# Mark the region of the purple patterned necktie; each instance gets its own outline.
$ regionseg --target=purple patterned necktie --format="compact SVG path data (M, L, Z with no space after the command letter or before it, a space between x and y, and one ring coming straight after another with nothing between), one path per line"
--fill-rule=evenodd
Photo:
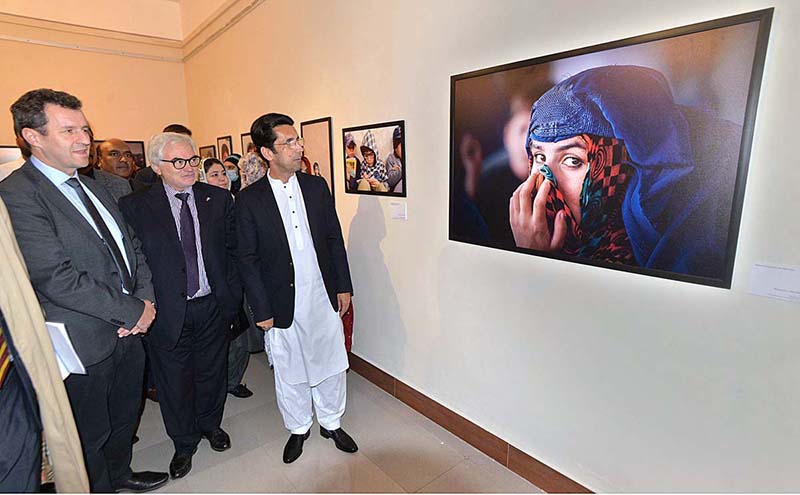
M186 267L187 285L187 297L192 297L199 291L199 274L195 232L193 218L188 203L189 193L178 193L174 195L182 202L180 213L180 238L184 255Z

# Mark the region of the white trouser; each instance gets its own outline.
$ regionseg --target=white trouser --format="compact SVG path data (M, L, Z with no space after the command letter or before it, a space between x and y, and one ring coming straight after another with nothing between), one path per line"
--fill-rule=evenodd
M342 371L320 382L317 386L311 387L308 383L290 384L281 379L279 367L275 365L274 369L277 404L287 430L294 434L305 434L312 427L312 401L319 425L328 430L334 430L340 428L340 421L345 411L346 399L346 372Z

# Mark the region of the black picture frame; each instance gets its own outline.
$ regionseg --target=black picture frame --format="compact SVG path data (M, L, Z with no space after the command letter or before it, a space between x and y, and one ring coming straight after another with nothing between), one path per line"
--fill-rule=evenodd
M209 158L217 158L217 151L215 145L209 145L205 146L199 147L199 154L202 159Z
M675 28L451 76L449 240L581 264L685 282L729 289L731 284L757 107L773 12L771 8ZM638 127L609 123L618 145L620 141L628 153L626 182L620 208L592 210L590 202L580 212L602 212L602 218L615 218L618 229L595 230L596 238L582 229L588 220L569 213L569 201L580 204L573 194L552 191L559 179L553 170L559 170L566 178L566 163L550 163L557 155L538 151L549 147L534 140L535 157L526 146L528 137L548 135L549 144L567 139L565 102L577 91L606 91L610 77L591 84L593 75L618 73L633 64L659 73L667 83L675 112L686 118L685 138L670 137L687 151L681 155L690 166L669 170L664 161L660 178L675 176L674 187L642 189L649 183L656 184L655 167L647 162L667 140L646 149L636 144L657 134L657 127ZM564 244L560 247L531 248L518 220L519 242L514 235L511 218L525 220L528 210L509 213L509 199L517 198L517 208L534 207L523 203L524 194L512 194L529 176L520 159L527 154L527 160L538 160L531 170L535 176L551 172L555 178L547 187L545 216L548 236L555 231L556 210L568 219ZM638 116L659 115L649 96L637 101L628 93L611 100L610 96L596 121L613 120L621 107L633 108ZM507 148L505 131L518 113L514 107L515 97L529 98L522 108L532 120L530 103L539 101L540 115L550 112L551 120L539 117L522 128L522 137ZM489 180L489 156L504 154L497 169L511 179L504 188ZM611 233L624 233L611 241L611 246L626 248L629 241L632 256L618 258L610 248L604 255L599 248ZM715 168L708 167L698 154L715 148L727 151ZM582 202L595 174L589 159L579 198ZM732 122L727 149L713 132L725 126ZM598 112L587 105L577 112L588 120ZM677 198L692 191L691 203L680 203ZM650 229L651 238L644 238L639 227ZM717 183L706 177L712 174L723 176ZM693 124L703 119L710 123L708 127ZM633 160L632 149L645 159ZM658 217L648 214L663 206ZM702 214L715 222L701 223ZM644 216L650 223L636 224ZM570 241L576 248L566 252ZM630 139L619 139L625 131Z
M407 197L407 185L406 176L407 163L406 158L407 154L405 137L406 133L404 120L392 121L342 128L343 158L342 169L343 173L345 192L349 194L360 194L395 197ZM383 187L389 190L377 190L367 185L363 180L359 180L356 176L363 165L364 159L361 149L367 134L371 133L375 139L378 154L377 158L385 165L388 156L394 152L395 133L399 131L400 135L398 139L401 151L399 181L394 185L383 182ZM355 156L348 161L348 134L352 135L356 145Z
M255 148L249 132L247 133L243 133L240 135L241 147L241 153L243 157L247 152L247 147L253 144L253 151L255 151Z
M318 175L324 178L328 184L335 205L333 151L332 117L324 117L316 119L300 122L300 134L304 141L304 155L309 161L311 168L308 172L314 175ZM319 165L319 170L315 170L315 165Z
M218 152L217 157L223 162L230 154L234 152L232 142L232 138L229 134L228 136L217 137L217 148Z

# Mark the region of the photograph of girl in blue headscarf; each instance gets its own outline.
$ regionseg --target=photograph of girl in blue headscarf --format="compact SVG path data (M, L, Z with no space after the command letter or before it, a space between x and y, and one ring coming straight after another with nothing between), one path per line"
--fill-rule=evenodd
M468 118L455 120L456 163L451 190L451 238L504 249L523 250L604 266L633 269L644 273L718 285L729 279L729 247L735 243L734 213L737 177L759 23L755 22L640 44L477 77L456 88L455 101L470 105L481 87L507 90L508 112L496 112L503 129L502 153L484 153L494 137ZM518 101L528 98L528 106L522 111ZM557 82L548 84L556 73L561 76ZM520 91L527 81L532 91Z

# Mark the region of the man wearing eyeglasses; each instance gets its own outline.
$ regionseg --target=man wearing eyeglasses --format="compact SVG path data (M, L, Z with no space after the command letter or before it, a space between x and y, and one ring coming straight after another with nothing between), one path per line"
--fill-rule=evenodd
M152 330L152 337L145 340L159 395L159 402L167 433L173 441L175 451L169 469L172 478L182 478L192 469L192 458L202 438L207 438L213 451L224 451L231 447L230 436L220 428L227 387L226 378L227 332L241 304L242 292L237 267L233 198L226 190L196 181L200 159L192 137L175 133L161 133L151 139L147 147L148 161L161 180L120 200L120 209L139 237L152 272L158 311Z
M241 191L237 199L237 217L239 252L247 298L258 326L266 332L265 341L273 357L277 404L290 435L283 452L283 462L291 463L301 456L304 442L310 435L312 412L316 412L322 438L331 438L339 450L350 453L357 452L357 444L340 426L346 403L346 370L348 366L341 316L348 310L351 301L352 285L340 226L327 183L321 177L300 173L303 154L303 143L293 126L293 120L286 115L271 113L258 118L251 126L251 136L260 154L270 165L267 175Z

